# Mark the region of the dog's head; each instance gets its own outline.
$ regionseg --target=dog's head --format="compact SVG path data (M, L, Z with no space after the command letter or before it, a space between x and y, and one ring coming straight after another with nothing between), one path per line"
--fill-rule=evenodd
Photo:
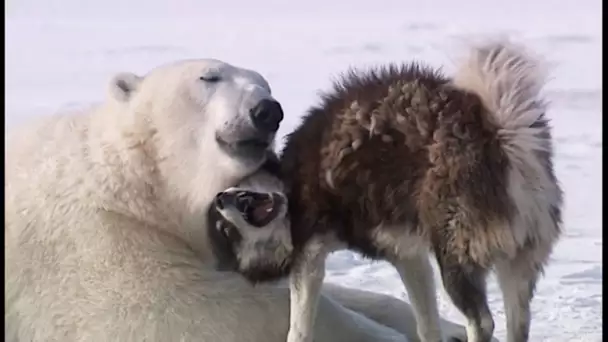
M208 231L211 247L217 262L217 270L238 272L253 283L273 281L284 277L290 272L293 249L291 237L286 196L282 192L282 184L278 178L268 172L267 167L262 169L246 179L237 186L226 190L218 194L210 206L208 216Z

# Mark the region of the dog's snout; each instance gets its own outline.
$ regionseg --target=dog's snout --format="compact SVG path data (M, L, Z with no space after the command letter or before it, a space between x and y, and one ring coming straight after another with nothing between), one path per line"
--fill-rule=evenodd
M272 100L268 99L264 99L251 109L250 113L253 124L255 125L257 129L267 132L275 132L278 130L280 122L282 121L284 116L282 108L279 102Z

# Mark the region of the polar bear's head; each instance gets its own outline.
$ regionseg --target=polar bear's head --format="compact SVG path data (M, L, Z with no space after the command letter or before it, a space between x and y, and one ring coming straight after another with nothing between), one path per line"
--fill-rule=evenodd
M154 167L168 188L177 193L178 197L187 198L191 205L199 208L203 202L208 201L219 191L257 170L273 147L275 135L283 118L282 106L272 97L268 82L257 72L241 68L217 60L204 59L183 61L159 67L142 77L128 73L121 73L114 78L110 86L110 95L113 104L122 108L121 124L127 126L134 145L144 143L155 159Z
M237 186L218 193L209 209L207 226L209 239L216 261L218 270L238 272L253 283L279 280L287 275L291 268L291 260L293 252L290 229L290 224L287 212L287 199L283 192L283 185L272 169L272 158L260 168L260 170L242 181Z

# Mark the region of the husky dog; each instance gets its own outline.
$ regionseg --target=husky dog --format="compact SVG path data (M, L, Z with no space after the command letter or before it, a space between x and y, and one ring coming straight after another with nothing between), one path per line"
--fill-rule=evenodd
M290 238L289 219L283 185L280 179L278 159L271 155L258 171L227 190L218 194L209 208L207 221L208 237L214 256L216 269L222 273L231 274L236 271L242 274L251 284L259 285L252 288L265 288L277 292L287 288L282 282L266 286L261 283L282 279L290 272L293 249ZM325 283L322 293L314 329L315 341L349 342L418 341L415 315L410 305L391 296ZM441 319L442 330L447 331L454 335L464 336L465 330L463 326ZM281 312L288 318L288 298L276 297L274 303L267 304L285 311ZM283 342L287 334L287 327L284 328ZM281 327L277 326L269 330L273 332ZM278 323L283 317L276 317Z
M554 173L551 131L546 117L547 105L541 93L545 80L544 67L523 47L505 40L491 40L475 46L450 79L420 64L391 65L366 71L351 70L322 97L322 103L309 111L303 122L287 139L281 158L281 172L288 198L291 235L294 251L287 261L273 261L285 270L285 263L292 262L290 275L291 309L288 342L310 342L327 254L338 249L349 248L371 258L388 260L396 267L410 296L417 321L417 330L421 341L440 341L448 338L465 340L464 336L450 336L440 329L433 274L428 253L432 252L437 260L445 289L454 303L467 318L466 341L483 342L492 340L494 321L486 299L486 275L494 267L504 296L509 342L527 341L530 327L530 305L536 285L561 230L562 193Z

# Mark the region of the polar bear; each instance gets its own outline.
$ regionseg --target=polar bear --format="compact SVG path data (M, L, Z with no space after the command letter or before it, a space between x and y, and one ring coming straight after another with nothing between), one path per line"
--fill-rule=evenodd
M109 84L107 97L103 103L77 112L58 114L10 131L5 142L5 336L10 341L143 341L284 342L289 323L289 296L287 288L276 285L253 286L236 273L218 271L205 226L207 209L217 193L234 185L260 168L267 158L283 115L280 104L273 98L267 81L258 73L215 60L182 61L158 67L142 77L128 73L118 74ZM398 341L415 340L415 322L408 305L390 297L328 285L319 307L316 341ZM457 330L463 327L444 322Z

